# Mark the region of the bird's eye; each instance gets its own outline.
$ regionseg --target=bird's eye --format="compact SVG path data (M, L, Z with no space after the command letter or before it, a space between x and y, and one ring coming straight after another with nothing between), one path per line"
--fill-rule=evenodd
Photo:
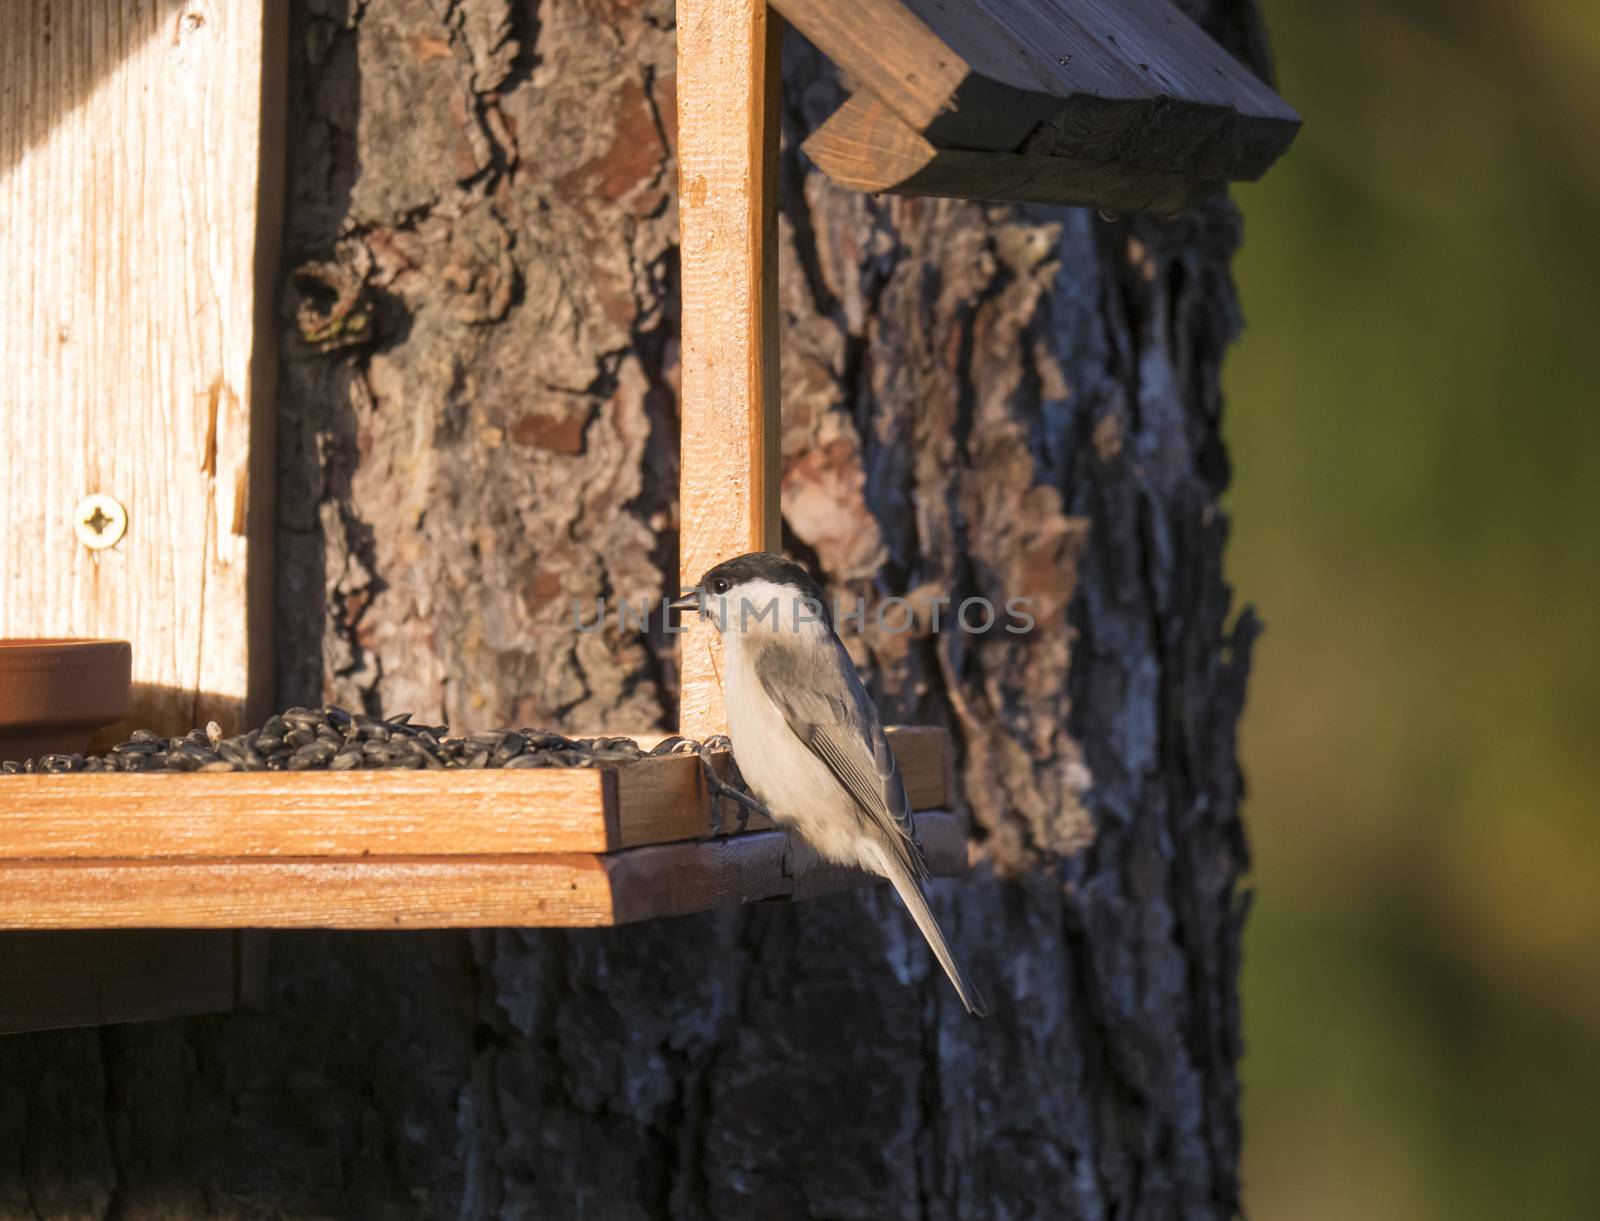
M710 583L713 593L719 595L723 595L727 593L730 587L729 581L725 578L713 578Z

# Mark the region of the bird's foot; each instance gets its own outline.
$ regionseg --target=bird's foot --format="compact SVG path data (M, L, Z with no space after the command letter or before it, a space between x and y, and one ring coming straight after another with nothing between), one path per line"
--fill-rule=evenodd
M714 735L698 745L697 750L702 766L706 787L713 804L713 834L722 835L720 800L725 796L739 807L735 829L736 834L747 830L750 816L753 812L771 820L771 814L761 802L735 785L725 783L718 775L711 756L718 750L731 750L731 740L725 735ZM735 777L737 773L737 763L731 763Z
M694 752L700 760L706 790L712 801L712 834L723 835L721 820L721 799L725 797L735 803L738 809L735 833L747 831L750 815L757 814L772 821L771 813L761 802L746 791L735 760L731 758L732 745L729 736L718 734L701 741L677 735L662 740L650 753L657 756L661 755ZM730 751L729 764L731 783L724 781L718 774L712 756L719 751Z
M739 807L735 830L740 833L747 830L750 816L753 812L772 822L772 815L761 802L752 796L732 787L722 785L722 794L734 800Z

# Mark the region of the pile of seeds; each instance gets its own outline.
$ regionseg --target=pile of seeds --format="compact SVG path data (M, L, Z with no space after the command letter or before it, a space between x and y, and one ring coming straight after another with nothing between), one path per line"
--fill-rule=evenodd
M167 738L142 729L103 755L53 754L23 763L0 763L2 773L180 772L591 767L625 763L649 756L699 749L700 744L681 738L668 738L648 753L629 737L574 738L529 729L495 731L454 738L446 736L447 726L412 725L409 713L384 720L329 706L316 710L293 708L267 719L261 727L233 737L223 737L216 723L178 738Z

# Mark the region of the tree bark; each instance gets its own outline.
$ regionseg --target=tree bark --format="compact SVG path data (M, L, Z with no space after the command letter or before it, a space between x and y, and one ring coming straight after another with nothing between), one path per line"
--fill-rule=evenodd
M1233 615L1224 578L1219 363L1240 322L1227 266L1240 238L1237 212L1221 197L1172 222L1106 219L1081 211L862 197L830 187L796 149L843 95L830 67L791 34L785 64L781 274L785 541L838 594L911 599L919 626L907 634L846 625L887 721L948 724L983 861L968 880L935 886L938 915L995 1013L971 1020L886 889L606 931L275 935L271 1005L264 1013L15 1037L0 1042L0 1217L1227 1218L1237 1210L1241 826L1235 740L1255 619ZM279 698L486 727L670 727L676 694L671 638L573 631L572 598L660 595L675 579L677 385L673 15L671 1L298 0L293 21L291 146L279 439ZM1030 634L928 630L933 598L1033 599ZM1183 7L1266 73L1254 0L1196 0Z

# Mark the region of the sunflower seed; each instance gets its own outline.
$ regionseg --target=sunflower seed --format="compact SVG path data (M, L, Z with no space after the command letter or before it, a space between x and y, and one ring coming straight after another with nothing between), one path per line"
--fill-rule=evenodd
M181 771L230 772L397 769L410 770L521 769L619 766L645 757L699 749L699 743L674 736L646 753L631 739L607 734L575 739L557 732L523 728L488 730L451 738L447 727L414 723L408 714L385 719L328 705L315 709L295 707L269 717L257 728L226 737L216 721L171 740L141 728L102 755L60 754L0 766L0 774Z

